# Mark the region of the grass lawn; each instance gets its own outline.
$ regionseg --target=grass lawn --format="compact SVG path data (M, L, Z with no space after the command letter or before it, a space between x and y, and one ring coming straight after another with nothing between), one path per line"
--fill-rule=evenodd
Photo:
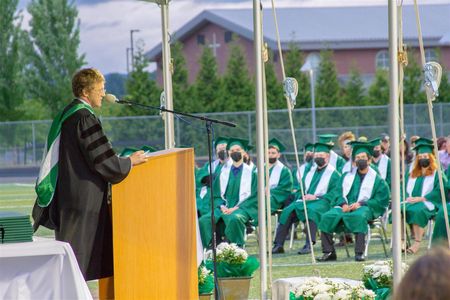
M275 280L280 278L319 275L323 277L338 277L358 280L361 279L363 264L369 264L376 260L386 259L385 258L381 242L377 239L372 240L369 249L368 261L361 263L354 262L353 244L349 246L350 257L348 258L344 248L337 248L338 261L334 263L323 263L311 264L311 255L298 255L297 252L304 244L304 236L299 239L294 241L293 249L289 250L289 241L286 241L285 246L286 253L273 256L272 278ZM36 197L33 185L13 184L0 184L0 210L5 210L16 211L26 213L31 215L32 208ZM251 284L250 299L260 299L260 274L258 270L252 280ZM250 255L258 256L259 250L256 236L252 235L248 237L246 249ZM53 232L41 227L35 235L45 237L54 237ZM88 284L94 296L97 297L98 289L96 282L89 282ZM321 256L320 241L314 248L316 257ZM427 244L427 240L423 240L421 254L425 253ZM417 257L410 257L407 258L409 263Z

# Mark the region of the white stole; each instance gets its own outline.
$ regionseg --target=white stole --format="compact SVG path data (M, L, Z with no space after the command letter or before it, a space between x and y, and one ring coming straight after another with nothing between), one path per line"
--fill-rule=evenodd
M333 173L335 170L335 168L329 164L328 164L323 172L324 172L321 177L319 181L318 185L315 191L314 195L318 197L322 197L323 195L327 193L329 182ZM305 190L307 191L309 190L312 179L317 169L317 166L313 166L306 176L305 181Z
M201 189L201 190L199 195L201 199L203 199L207 192L207 188L208 188L207 186L203 186Z
M385 181L387 177L387 173L388 167L389 159L384 153L381 157L380 161L378 165L378 169L382 178L383 178Z
M335 168L336 168L336 164L337 164L338 157L337 153L332 150L330 150L329 166L330 165L331 165Z
M245 201L251 194L252 177L253 171L251 167L244 163L241 165L243 166L240 184L239 195L239 200L236 206ZM228 204L225 198L225 194L228 184L231 168L227 166L222 169L220 176L220 184L221 198Z
M423 182L421 194L421 197L423 197L432 191L434 187L434 179L436 175L436 171L434 171L432 175L426 176ZM415 185L416 181L417 178L412 178L410 174L408 181L406 191L408 197L412 197L411 195ZM429 201L424 201L425 206L431 211L435 208L434 204Z
M357 202L364 201L368 200L371 197L375 181L377 174L373 169L369 167L369 169L364 178L361 184ZM350 191L354 181L357 172L357 168L353 168L352 172L346 174L344 179L342 189L343 187L343 196L348 204L347 196Z
M270 189L273 189L277 187L278 186L281 175L282 169L283 171L284 164L277 160L276 164L272 167L272 171L269 178L269 185Z
M349 172L353 171L352 170L352 159L350 158L344 165L342 170L342 174Z

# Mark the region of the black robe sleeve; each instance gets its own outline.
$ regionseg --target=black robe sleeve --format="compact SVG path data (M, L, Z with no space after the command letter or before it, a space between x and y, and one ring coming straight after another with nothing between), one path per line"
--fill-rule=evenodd
M85 159L89 167L93 172L97 172L106 181L115 184L120 182L127 176L131 169L131 162L130 158L121 158L117 156L106 136L104 134L99 120L94 115L90 114L81 118L78 124L77 133L78 144L81 152Z

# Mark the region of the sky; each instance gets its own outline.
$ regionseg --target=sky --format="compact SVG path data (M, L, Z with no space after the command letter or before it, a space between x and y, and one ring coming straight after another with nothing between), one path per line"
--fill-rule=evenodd
M76 0L81 25L80 30L80 52L86 55L87 66L98 68L105 74L117 72L126 74L126 48L130 46L130 29L139 29L139 32L134 33L134 40L141 42L146 52L161 42L161 23L160 8L154 3L135 0ZM230 8L251 8L254 2L250 0L172 0L169 5L169 32L173 33L205 9ZM274 0L276 7L325 6L380 5L387 5L388 0ZM28 29L30 17L25 8L32 0L20 0L18 9L22 11L24 18L22 25L23 29ZM421 2L432 3L449 3L450 0L430 0ZM271 7L271 0L262 0L263 5L266 9ZM404 3L412 3L412 0L404 0Z

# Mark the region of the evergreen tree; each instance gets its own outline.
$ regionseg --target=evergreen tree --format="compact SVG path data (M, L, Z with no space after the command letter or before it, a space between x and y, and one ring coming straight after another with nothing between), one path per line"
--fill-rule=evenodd
M375 74L375 78L372 84L368 90L368 94L366 100L367 105L387 105L389 102L389 91L388 70L378 69Z
M255 99L254 92L255 90L253 81L250 80L246 60L240 46L235 41L230 47L230 58L229 58L226 72L223 78L223 85L224 89L223 93L224 103L227 111L242 111L253 110L255 106Z
M336 106L340 105L340 87L337 76L337 72L335 64L333 60L333 52L330 50L323 50L320 54L320 62L318 70L316 85L315 89L316 91L316 107L329 107Z
M15 120L20 119L22 114L19 108L24 98L23 69L24 63L22 55L20 50L23 43L24 32L20 28L20 18L16 13L16 9L18 4L18 0L2 0L0 3L0 121Z
M303 108L310 107L311 101L311 90L309 76L300 70L304 63L304 59L302 53L294 42L290 42L289 45L289 50L286 55L285 66L285 72L287 77L292 77L297 79L298 85L298 95L296 101L296 108Z
M203 50L199 60L200 69L196 79L194 88L195 90L195 112L215 112L227 110L227 105L222 101L221 93L222 89L221 84L221 80L218 76L218 68L216 59L213 54L212 49L208 47L203 47Z
M442 74L441 81L439 89L439 96L437 97L437 101L442 102L449 103L450 101L450 82L448 76L448 72L443 67L443 72Z
M423 85L422 69L417 62L417 55L413 52L408 52L408 64L404 70L404 86L403 90L404 96L404 103L426 103L426 97Z
M159 106L160 104L160 97L161 91L157 86L156 82L150 78L150 73L146 70L149 65L149 60L145 57L142 43L139 40L136 47L136 51L134 59L134 70L130 73L126 82L126 90L127 94L126 98L128 98L135 102L146 105ZM149 115L148 111L138 108L131 107L126 109L121 108L122 115Z
M174 109L177 110L189 112L194 112L192 105L192 100L190 88L188 82L188 73L186 65L186 60L183 54L183 44L178 41L171 45L171 54L173 62L174 71L172 75L173 101Z
M287 109L286 99L284 95L283 85L281 81L278 80L275 70L273 60L273 53L269 52L269 60L265 64L266 94L267 92L267 103L268 109Z
M44 102L54 116L72 99L71 82L72 75L85 64L84 55L78 55L79 39L79 22L77 19L78 13L74 0L34 0L28 5L28 10L31 16L30 26L31 26L29 45L25 47L29 61L27 72L27 85L33 88L29 91L31 97Z
M344 93L342 101L342 104L346 106L354 106L361 105L364 99L365 95L364 83L362 81L360 73L356 67L351 67L349 75L349 79L344 88Z

